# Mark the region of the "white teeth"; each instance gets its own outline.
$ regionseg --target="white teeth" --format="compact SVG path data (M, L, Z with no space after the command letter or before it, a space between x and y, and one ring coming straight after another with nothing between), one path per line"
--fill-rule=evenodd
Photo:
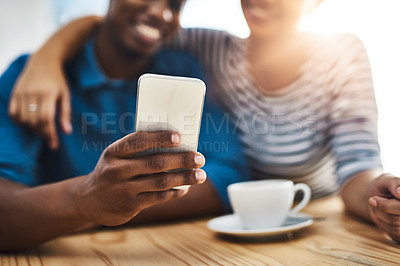
M153 40L157 40L160 39L161 35L160 31L157 29L153 27L144 24L140 24L136 26L136 30L141 34L148 38Z

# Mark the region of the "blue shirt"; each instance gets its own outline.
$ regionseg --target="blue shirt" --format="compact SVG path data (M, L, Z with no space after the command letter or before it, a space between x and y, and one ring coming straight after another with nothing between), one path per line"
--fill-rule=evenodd
M108 145L134 131L134 124L137 90L137 79L129 81L108 79L102 71L97 62L94 49L93 41L89 41L86 45L84 50L73 61L66 65L66 70L71 94L73 135L65 135L58 127L58 133L60 140L60 145L58 151L52 151L48 149L43 139L13 123L8 116L7 108L11 91L28 58L27 55L18 57L0 78L0 176L30 186L51 183L82 175L88 174L94 169L101 154ZM249 178L249 174L246 161L237 138L232 132L231 127L223 109L211 97L206 97L199 141L198 151L204 154L206 158L206 164L204 168L218 192L225 207L229 208L226 189L228 184ZM148 73L185 76L203 78L203 72L197 61L187 53L174 50L163 49L156 55Z

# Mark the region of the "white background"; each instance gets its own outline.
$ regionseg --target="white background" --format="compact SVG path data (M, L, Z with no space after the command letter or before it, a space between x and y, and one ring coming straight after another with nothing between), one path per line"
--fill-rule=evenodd
M400 0L325 0L323 4L308 18L301 25L301 29L328 33L339 32L353 32L364 42L370 57L380 118L379 123L379 135L385 171L400 175L400 162L398 150L400 146L400 127L399 123L400 103ZM0 71L2 72L12 59L24 52L32 51L38 47L51 32L63 23L74 17L87 14L103 14L107 8L107 0L0 0ZM182 16L182 26L187 27L192 26L214 28L226 30L241 37L247 37L249 32L242 15L240 5L240 0L188 0ZM62 11L60 1L68 1L68 4L62 3Z

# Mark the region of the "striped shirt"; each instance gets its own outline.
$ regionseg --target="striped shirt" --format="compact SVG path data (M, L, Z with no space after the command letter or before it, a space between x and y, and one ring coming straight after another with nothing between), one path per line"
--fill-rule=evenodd
M216 97L227 109L241 140L255 179L283 178L306 183L312 188L314 198L333 193L349 178L355 174L365 170L382 168L377 137L377 111L369 62L364 46L358 38L350 34L324 35L310 34L312 46L307 53L307 59L301 68L301 75L289 85L279 90L279 95L266 95L260 91L249 73L245 56L246 40L231 35L225 32L202 29L187 29L181 31L171 44L178 49L188 50L198 58L205 67L209 75L209 93Z

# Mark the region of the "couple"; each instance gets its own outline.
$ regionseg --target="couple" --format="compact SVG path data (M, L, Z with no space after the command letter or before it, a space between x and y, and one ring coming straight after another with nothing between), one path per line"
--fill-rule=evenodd
M243 40L222 32L199 29L179 30L179 15L184 1L178 0L111 0L108 13L103 22L89 18L74 23L59 32L36 54L29 59L22 57L13 63L0 80L2 108L0 133L3 139L0 157L0 182L1 216L8 218L0 220L0 250L18 249L34 245L66 233L100 225L119 225L129 221L140 222L215 214L227 209L226 185L249 177L243 157L247 158L252 171L251 178L288 178L309 184L315 196L323 196L339 190L347 209L374 222L394 240L399 241L400 179L382 173L376 134L376 109L368 60L363 46L358 39L350 35L324 36L297 32L297 24L301 16L313 10L321 1L263 0L242 0L242 7L251 32L250 38ZM101 125L88 128L88 134L82 134L82 113L121 113L134 109L137 76L146 72L174 75L204 77L197 59L205 69L209 89L205 109L219 121L225 121L224 110L228 111L234 123L240 144L231 131L200 133L200 148L202 139L213 142L229 140L229 151L203 153L207 159L205 167L209 179L205 182L204 157L199 153L163 154L132 158L139 150L135 143L144 143L147 149L161 142L167 147L179 144L179 135L173 132L135 133L126 136L99 134ZM46 137L50 149L29 132L11 123L6 110L13 85L22 71L10 102L10 114L17 122L33 127ZM116 140L104 152L93 149L84 154L80 149L83 143ZM63 135L53 123L58 103ZM187 191L169 189L175 186L204 183ZM181 174L159 172L178 168L193 168ZM68 60L65 66L67 87L61 64ZM122 149L127 143L130 149ZM187 194L184 199L175 199Z

